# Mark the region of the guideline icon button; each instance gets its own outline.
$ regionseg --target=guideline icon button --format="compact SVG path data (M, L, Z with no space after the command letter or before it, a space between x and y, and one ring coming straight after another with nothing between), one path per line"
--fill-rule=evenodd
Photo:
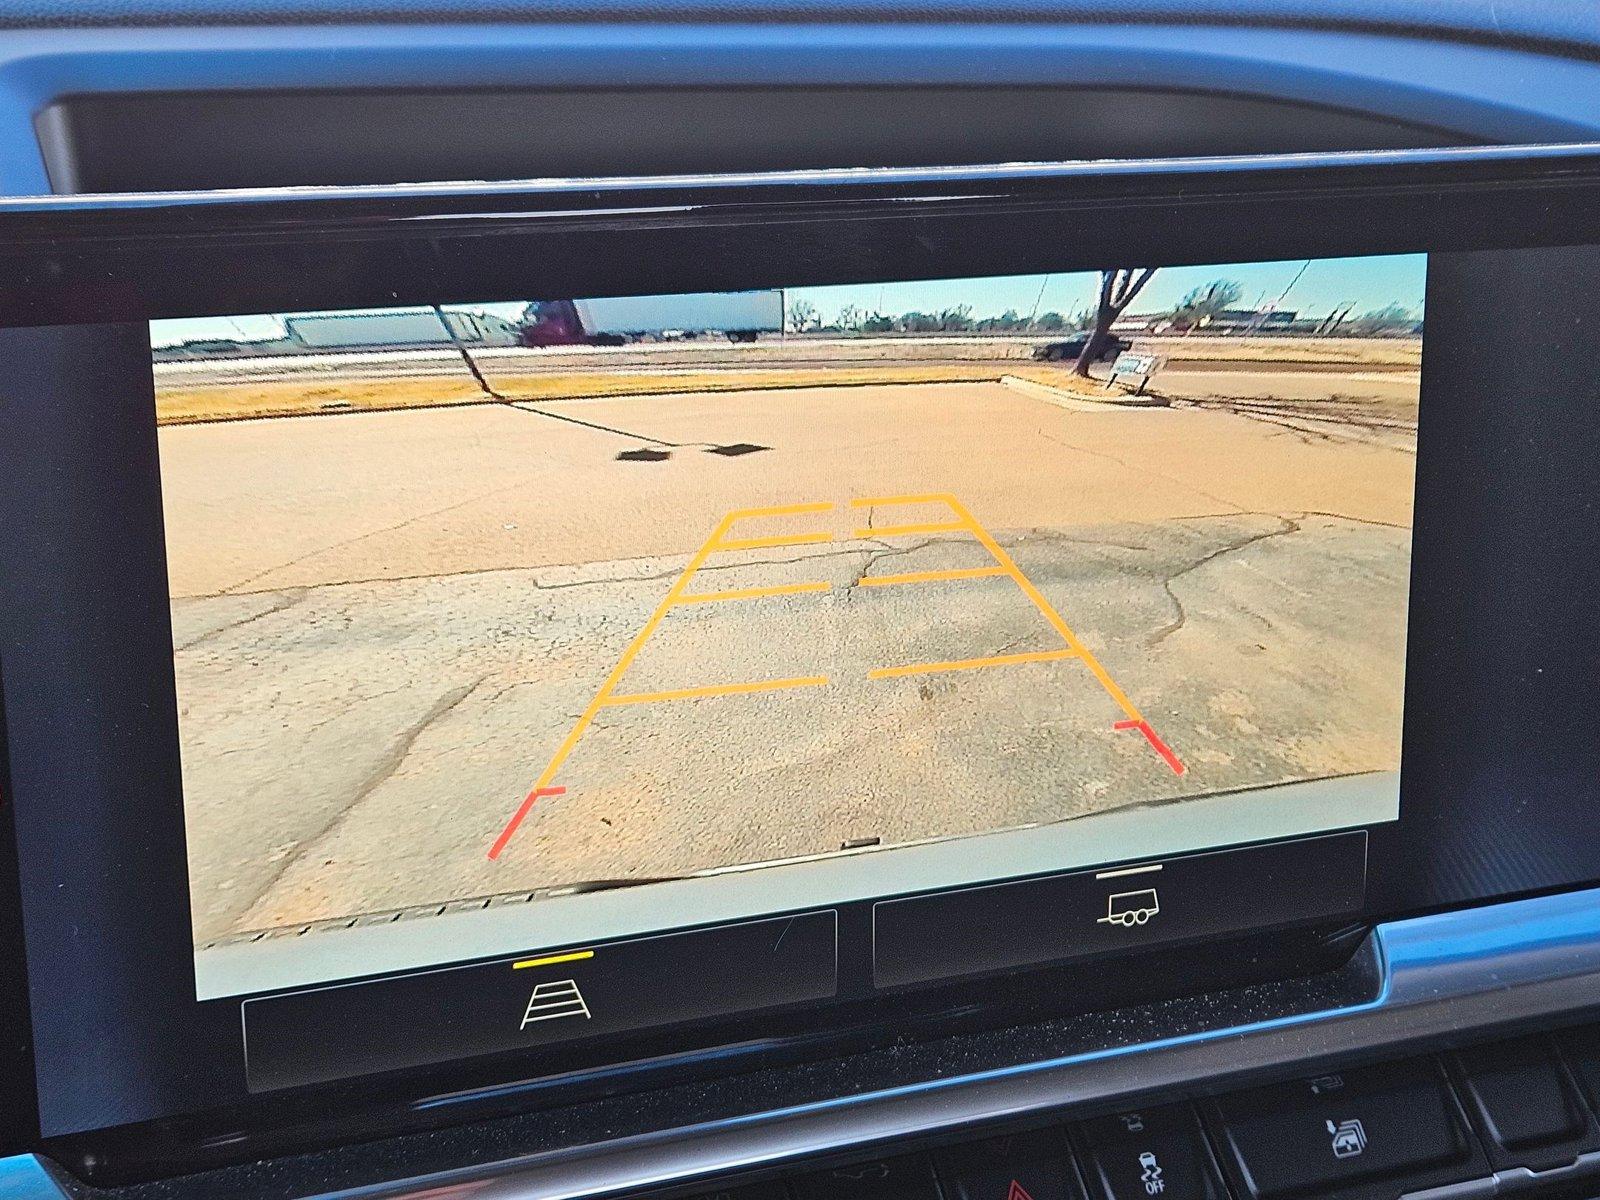
M586 1020L591 1018L591 1012L575 980L568 979L541 983L535 986L525 1009L520 1027L524 1029L531 1024L558 1019L580 1017Z

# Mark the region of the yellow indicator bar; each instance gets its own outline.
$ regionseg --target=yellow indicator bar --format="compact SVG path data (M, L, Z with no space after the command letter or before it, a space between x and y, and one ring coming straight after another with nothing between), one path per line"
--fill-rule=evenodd
M858 538L870 538L884 536L939 532L968 531L969 527L966 523L958 521L908 524L892 526L857 528L853 535Z
M827 582L807 582L794 584L685 595L678 597L674 603L678 605L700 604L732 600L738 600L787 595L825 592L830 590L831 584Z
M825 685L830 681L824 676L816 676L697 687L656 692L615 695L606 698L602 704L607 707L714 696L755 693L804 687Z
M923 674L972 669L1007 664L1055 661L1079 656L1076 651L1069 649L1024 653L972 659L916 664L905 666L876 669L868 672L868 679L881 679Z
M592 959L595 952L591 950L584 950L519 961L512 963L512 970L534 968Z
M879 586L953 580L985 578L1008 575L1009 571L1000 566L963 569L941 570L861 578L859 586Z
M792 546L832 542L834 535L830 532L784 535L761 538L721 540L713 544L712 550L723 551Z

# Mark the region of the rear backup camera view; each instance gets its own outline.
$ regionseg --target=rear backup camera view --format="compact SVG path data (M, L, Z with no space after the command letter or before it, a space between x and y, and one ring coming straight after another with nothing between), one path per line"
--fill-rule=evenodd
M1405 256L822 287L730 294L551 300L169 320L152 325L195 943L202 996L412 967L901 892L1391 820L1396 817L1425 259Z

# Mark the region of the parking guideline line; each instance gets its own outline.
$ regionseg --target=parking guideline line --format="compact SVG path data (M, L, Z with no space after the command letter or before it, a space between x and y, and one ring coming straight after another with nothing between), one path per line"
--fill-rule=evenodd
M538 799L548 796L565 794L565 787L536 787L529 792L493 844L489 853L491 860L497 857Z
M858 581L860 586L883 586L952 580L962 580L1004 576L1008 574L1004 567L996 565L987 567L929 571L871 577L864 577Z
M1135 729L1141 733L1149 744L1167 764L1174 774L1182 776L1187 769L1177 756L1155 732L1147 720L1115 722L1113 728L1117 730Z
M634 693L609 696L604 703L604 707L622 706L712 696L747 694L812 686L823 686L829 682L828 676L812 676L726 684L710 685L643 693Z
M1077 651L1069 648L1051 651L1029 652L950 661L921 663L902 666L875 669L868 672L867 679L880 679L981 668L1009 664L1033 663L1055 661L1079 656Z
M832 542L834 534L826 532L740 539L726 537L735 523L746 518L828 512L835 507L830 501L737 510L727 513L692 558L627 647L490 850L489 858L497 858L539 795L565 791L546 787L603 708L711 696L745 694L829 684L826 675L614 695L615 687L670 610L676 606L771 596L831 591L826 581L693 594L686 591L690 581L713 552ZM1020 663L1080 658L1128 719L1114 728L1137 728L1178 775L1185 771L1180 761L1161 741L1139 711L1046 598L960 500L949 492L852 499L851 508L941 503L960 519L952 522L917 523L855 530L856 537L939 532L967 532L983 545L996 564L992 567L919 572L861 580L867 586L1009 576L1067 645L1064 649L881 668L867 672L870 680Z
M945 528L965 530L980 542L1004 574L1009 575L1066 644L1071 656L1080 658L1108 695L1132 722L1140 726L1149 727L1141 713L1060 615L1004 549L955 495L948 493L925 493L856 499L851 502L852 507L887 506L941 503L960 519ZM869 678L885 678L920 672L908 666L869 672ZM875 536L904 531L931 531L928 526L897 526L869 531ZM918 664L925 669L951 669L941 664ZM966 665L987 665L984 660L962 660Z
M959 522L938 522L916 523L893 526L875 527L870 526L858 528L853 531L853 536L857 538L872 538L890 536L940 532L957 532L966 530L966 524Z
M1010 556L954 495L947 495L944 500L997 562L1004 567L1029 599L1096 678L1106 692L1131 720L1144 723L1142 714L1044 596L1019 568Z
M760 587L683 595L675 603L680 606L788 595L826 592L832 589L830 583L822 581Z
M497 859L539 795L547 786L572 752L634 660L670 610L685 593L692 578L714 551L730 548L724 539L735 522L750 517L787 515L831 511L834 506L829 501L812 504L793 505L735 510L724 515L628 645L596 694L562 742L518 809L508 822L490 849L488 858Z

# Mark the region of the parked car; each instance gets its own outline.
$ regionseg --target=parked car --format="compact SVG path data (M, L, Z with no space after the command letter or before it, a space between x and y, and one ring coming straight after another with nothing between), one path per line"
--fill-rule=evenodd
M1032 357L1038 361L1076 361L1082 353L1089 337L1088 332L1082 332L1060 341L1050 342L1035 348ZM1107 362L1114 361L1117 356L1130 348L1130 342L1112 334L1108 339L1104 350L1098 357L1098 361Z

